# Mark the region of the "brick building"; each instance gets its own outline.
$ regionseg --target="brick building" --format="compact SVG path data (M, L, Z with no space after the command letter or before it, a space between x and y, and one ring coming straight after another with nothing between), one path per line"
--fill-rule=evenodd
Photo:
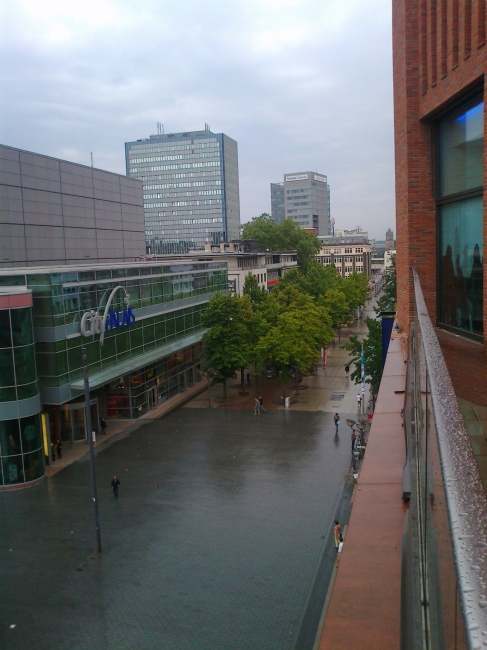
M485 1L394 0L393 5L393 32L397 229L398 315L401 326L407 330L413 307L413 285L410 267L415 267L418 272L430 316L435 324L461 335L482 342L486 316L482 266L483 232L486 220L482 202L485 173L485 154L483 148L483 85L486 66L485 31Z

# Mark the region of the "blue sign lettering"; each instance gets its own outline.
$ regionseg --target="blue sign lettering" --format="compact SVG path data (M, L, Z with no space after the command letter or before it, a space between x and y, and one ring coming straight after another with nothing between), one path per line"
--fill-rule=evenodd
M127 308L124 308L122 313L115 311L110 308L106 321L105 328L106 331L113 329L131 325L136 319L131 306Z

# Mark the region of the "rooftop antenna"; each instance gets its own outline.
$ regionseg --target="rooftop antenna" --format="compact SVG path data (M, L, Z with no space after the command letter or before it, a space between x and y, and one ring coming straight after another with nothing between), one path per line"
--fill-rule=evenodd
M210 131L211 129L209 124L205 123L205 131Z
M164 127L163 123L159 122L157 122L157 134L160 135L164 135Z
M90 153L91 157L91 167L92 169L94 165L93 164L93 154L92 152Z

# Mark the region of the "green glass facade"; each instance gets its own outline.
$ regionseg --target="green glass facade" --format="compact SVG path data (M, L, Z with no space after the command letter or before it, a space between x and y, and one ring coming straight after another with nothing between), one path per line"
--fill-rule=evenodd
M43 445L39 415L40 403L38 399L39 389L37 380L35 350L31 306L10 307L0 304L0 486L15 486L29 482L41 477L45 472Z
M227 264L222 262L204 262L194 263L181 261L173 264L136 263L73 267L18 269L0 272L0 289L26 288L32 292L33 306L30 310L0 310L0 400L19 401L40 393L43 426L47 431L44 450L51 450L58 440L75 442L86 439L82 366L82 346L87 349L93 423L98 423L100 417L117 418L135 418L154 408L170 397L195 383L201 356L201 339L204 329L201 322L201 315L213 295L228 290ZM105 313L120 314L120 326L104 330L103 345L99 333L83 336L82 318L99 317L100 323ZM9 455L16 455L22 447L22 422L18 420L18 436L9 428L0 429L0 441L13 439L15 443L7 447ZM133 323L122 325L121 313L130 306ZM37 453L43 461L40 443L35 451L29 447L28 454ZM113 313L107 310L107 301L116 287L110 307ZM41 429L36 423L39 439L42 443Z

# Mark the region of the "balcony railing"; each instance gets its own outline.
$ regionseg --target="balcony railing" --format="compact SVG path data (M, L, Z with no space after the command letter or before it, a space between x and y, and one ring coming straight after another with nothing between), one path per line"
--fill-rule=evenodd
M408 369L404 415L407 457L402 490L409 501L403 537L402 570L402 615L401 650L466 648L480 650L487 647L487 500L466 429L436 335L427 311L417 273L413 270L415 294L415 316L410 328Z

